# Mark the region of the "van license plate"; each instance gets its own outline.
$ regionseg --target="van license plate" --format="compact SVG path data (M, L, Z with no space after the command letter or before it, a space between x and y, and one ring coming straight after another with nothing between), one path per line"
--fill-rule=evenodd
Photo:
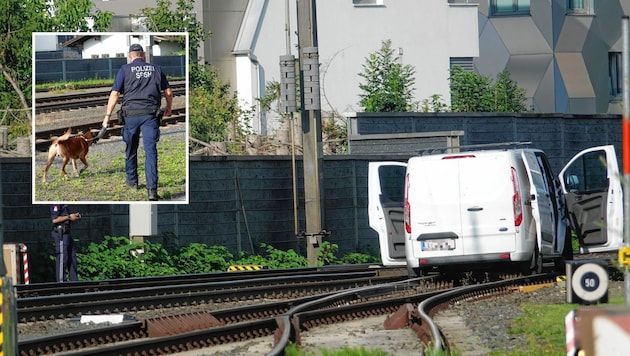
M455 239L441 239L439 240L435 240L421 241L421 251L436 251L455 250Z

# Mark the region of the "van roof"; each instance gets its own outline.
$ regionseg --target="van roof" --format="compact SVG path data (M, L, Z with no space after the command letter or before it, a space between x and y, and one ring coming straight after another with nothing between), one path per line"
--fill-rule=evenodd
M460 152L474 151L485 150L504 151L512 149L516 149L522 146L527 146L531 144L531 141L524 142L516 141L514 142L497 143L487 144L482 144L466 145L443 147L428 148L423 150L419 151L419 155L429 155L445 153Z

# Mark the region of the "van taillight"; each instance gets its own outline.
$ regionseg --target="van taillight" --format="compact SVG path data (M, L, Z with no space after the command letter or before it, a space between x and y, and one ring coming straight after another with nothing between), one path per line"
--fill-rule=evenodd
M511 170L513 186L513 199L512 197L514 216L514 223L517 228L522 222L523 218L523 214L522 203L520 195L520 188L518 179L516 171L514 167L512 167Z
M408 189L409 191L409 175L407 172L405 179L405 185L404 206L404 224L405 230L407 233L411 233L410 213L409 194Z

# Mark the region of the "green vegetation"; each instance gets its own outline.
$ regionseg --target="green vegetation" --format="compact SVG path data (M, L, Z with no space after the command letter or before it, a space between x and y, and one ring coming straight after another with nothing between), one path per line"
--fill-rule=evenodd
M391 46L391 40L382 41L382 45L379 51L370 54L363 66L363 72L358 74L366 81L358 86L363 92L359 95L361 99L359 103L366 112L402 112L411 111L414 106L413 101L413 90L415 69L409 65L402 65L394 55L394 51Z
M49 169L46 183L41 182L44 162L36 163L35 182L35 201L146 201L147 197L146 189L130 189L126 184L124 143L121 141L119 146L112 152L100 153L89 153L87 158L90 165L78 178L74 174L71 162L66 166L67 178L63 178L60 168L61 159L57 158L55 163ZM186 142L161 139L157 146L158 152L158 166L159 180L158 192L163 199L171 199L186 192L186 176L181 173L186 171ZM147 188L144 184L144 152L141 144L138 153L138 171L140 188ZM79 170L84 166L79 160L77 164Z
M464 70L462 67L456 66L451 71L450 79L451 91L451 111L456 112L526 112L525 99L525 93L524 89L518 86L517 83L510 78L509 72L504 71L498 75L495 81L488 77Z
M10 139L21 136L27 136L30 131L31 118L32 58L32 32L49 32L106 31L111 22L112 13L99 11L91 0L70 0L30 1L6 0L1 3L5 16L0 16L0 107L11 113L3 118L3 125L10 125L9 134Z
M105 236L101 243L91 243L77 251L78 271L80 280L98 280L200 273L224 272L232 265L260 265L272 269L297 268L309 266L307 259L292 249L284 251L264 243L260 244L258 253L252 254L242 252L234 255L225 246L208 246L202 243L195 243L183 246L177 246L176 240L171 235L164 244L148 242L132 242L128 237L117 237ZM325 256L320 254L318 261L320 265L348 263L345 257L339 258L329 254L338 250L338 246L324 241L322 250L327 251ZM350 259L371 262L377 261L378 257L353 253ZM54 260L54 255L49 255L50 260Z
M389 354L379 349L366 349L363 347L345 347L335 350L331 350L324 348L319 351L321 352L317 354L303 351L297 345L291 344L285 351L285 356L313 356L317 355L326 356L388 356Z
M149 31L162 32L189 32L189 47L191 51L189 62L190 83L189 102L196 104L189 107L189 114L190 136L204 142L218 141L223 142L243 142L245 137L249 132L248 119L253 110L244 110L240 107L236 92L231 90L230 84L222 82L215 67L210 65L201 64L196 51L200 43L211 35L196 18L193 0L177 0L175 7L172 0L158 0L155 7L149 7L142 9L141 13L135 16Z
M510 355L514 356L527 355L558 355L566 353L565 327L564 323L565 317L571 310L579 309L580 305L574 304L548 305L535 304L523 304L519 307L524 311L524 315L518 318L514 322L514 326L509 330L513 334L523 334L527 335L528 343L528 349L510 353L498 352L491 353L491 355ZM625 303L624 299L620 297L613 297L608 304L621 304Z

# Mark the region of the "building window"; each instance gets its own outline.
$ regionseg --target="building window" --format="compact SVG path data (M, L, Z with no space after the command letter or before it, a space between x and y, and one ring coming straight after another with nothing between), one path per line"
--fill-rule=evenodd
M530 0L490 0L490 6L491 14L497 16L524 15L529 15L530 11Z
M593 0L566 0L567 14L593 14L593 8L592 4Z
M623 86L622 69L622 57L621 52L609 52L609 86L610 96L613 98L617 98L621 97L622 93Z
M109 58L109 54L103 54L102 53L101 58Z
M383 2L385 0L352 0L353 4L355 7L364 6L380 6L384 5Z

